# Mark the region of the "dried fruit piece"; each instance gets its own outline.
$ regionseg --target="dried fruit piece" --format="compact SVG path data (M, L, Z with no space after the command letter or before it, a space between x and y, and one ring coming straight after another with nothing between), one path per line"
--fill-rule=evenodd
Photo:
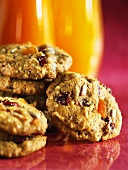
M88 101L87 99L83 99L82 101L82 105L85 106L89 107L91 105Z
M2 103L6 106L14 106L18 107L20 105L16 102L12 102L5 100L4 101L0 101L0 103Z
M19 144L24 142L24 141L29 139L31 137L25 136L13 136L13 138L11 140L16 143Z
M38 50L39 52L43 52L45 54L47 52L49 52L51 54L55 54L55 50L51 47L47 47L46 45L41 45L43 46L39 46Z
M100 113L102 118L106 118L107 115L106 110L106 104L104 100L100 99L99 98L98 106L98 110L97 108L98 113Z
M115 126L115 124L111 122L110 125L111 129L114 130Z
M32 46L30 47L29 47L22 49L21 53L24 55L34 54L37 53L37 49L33 46Z
M69 94L71 93L67 92L64 92L66 93L61 93L61 94L55 97L55 100L59 103L66 106L69 104L70 100L70 95Z
M108 123L109 123L110 120L108 116L106 118L102 118L102 120L103 120Z
M37 118L36 118L32 120L31 123L32 124L34 125L39 123L39 119Z
M39 46L38 49L39 52L43 52L46 48L47 47L44 43L44 45Z
M46 60L47 59L43 56L40 56L38 59L40 66L42 66L47 63Z

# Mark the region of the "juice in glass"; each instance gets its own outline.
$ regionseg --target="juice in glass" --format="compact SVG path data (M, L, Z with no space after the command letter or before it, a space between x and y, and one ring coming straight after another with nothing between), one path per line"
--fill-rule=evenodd
M55 40L55 44L60 47L67 51L73 58L73 64L70 70L73 71L85 74L90 76L97 77L98 72L101 61L103 48L103 38L102 17L100 0L52 0L52 6L54 21Z
M54 44L54 40L52 20L51 5L51 1L49 0L0 0L0 44L19 43L25 43L29 41L37 45L44 43Z

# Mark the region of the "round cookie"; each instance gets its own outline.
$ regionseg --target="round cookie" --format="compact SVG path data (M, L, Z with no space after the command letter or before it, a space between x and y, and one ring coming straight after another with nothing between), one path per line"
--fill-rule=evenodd
M40 94L45 94L46 89L48 86L50 82L48 82L45 80L44 79L40 80L24 80L12 78L5 76L4 76L0 74L0 90L3 91L13 93L25 95L29 95Z
M5 157L10 157L8 158L15 157L20 157L25 156L40 149L46 145L46 136L39 135L33 136L24 136L26 137L20 136L11 136L7 134L3 133L0 132L0 156Z
M19 99L8 97L0 97L0 131L2 131L9 134L14 135L28 136L34 134L39 134L43 135L46 131L47 127L47 120L42 112L31 106L23 99L19 98Z
M67 72L58 74L57 78L50 84L46 92L48 97L46 103L48 109L48 113L52 121L53 125L62 131L62 132L75 138L78 140L87 140L93 142L110 139L115 137L119 135L121 129L122 121L122 117L117 103L112 95L111 90L101 83L96 79L87 77L86 76L71 72Z
M53 47L45 44L40 46L36 46L31 44L8 44L10 45L6 45L0 46L0 73L5 76L12 77L10 78L27 79L33 79L35 80L45 78L53 79L56 78L57 73L60 72L67 71L70 67L72 63L72 59L71 56L62 50L56 47Z

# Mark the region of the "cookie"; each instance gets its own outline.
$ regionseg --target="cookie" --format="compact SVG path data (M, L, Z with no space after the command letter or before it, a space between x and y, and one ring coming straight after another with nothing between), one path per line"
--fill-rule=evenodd
M8 158L15 157L20 157L25 156L40 149L45 146L46 142L46 136L39 135L27 136L11 136L7 134L3 133L0 132L0 156L5 157L10 157Z
M23 98L27 103L36 108L39 110L44 111L42 110L46 110L46 94L38 95L22 95L14 93L7 92L1 91L0 92L0 96L3 97L10 97L19 98Z
M121 129L122 121L122 117L117 103L115 99L112 94L111 90L103 84L96 79L84 76L76 73L70 72L67 72L58 74L57 78L50 84L46 92L48 97L46 103L48 109L48 113L51 119L53 124L64 133L73 137L78 140L87 140L93 142L110 139L115 137L119 135Z
M47 132L56 131L56 129L52 124L52 123L51 119L47 113L46 100L46 95L30 95L32 96L26 95L20 95L13 93L6 92L2 91L0 91L0 96L3 97L10 97L19 98L23 98L27 103L36 108L39 110L43 111L44 114L47 120L48 128L47 127Z
M48 82L45 80L24 80L12 78L5 76L4 76L0 74L0 90L3 91L13 93L25 95L29 95L40 94L40 95L45 94L45 92L50 82Z
M60 72L67 71L70 67L72 63L72 59L71 56L62 50L56 47L54 47L47 45L43 45L37 46L30 44L10 44L8 45L0 46L0 72L1 74L12 78L25 79L33 79L35 80L45 78L53 79L56 78L57 73Z
M47 125L47 120L42 112L31 106L23 99L19 98L19 99L8 97L0 97L0 131L2 131L11 135L15 135L28 136L34 134L39 134L43 135L46 131Z

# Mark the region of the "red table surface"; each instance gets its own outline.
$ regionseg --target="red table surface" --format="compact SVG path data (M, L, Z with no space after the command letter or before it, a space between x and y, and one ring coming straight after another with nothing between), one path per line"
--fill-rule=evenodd
M76 141L70 142L65 140L61 140L61 136L54 133L49 135L48 136L48 142L46 147L38 151L27 156L22 158L8 159L0 158L0 170L7 169L17 169L32 170L36 169L41 170L50 170L54 169L65 170L119 170L127 170L128 168L128 130L127 132L128 126L128 70L128 0L103 0L102 3L103 10L104 32L105 38L103 59L99 75L99 80L111 88L116 99L122 112L123 120L123 124L121 134L117 137L111 140L96 143L74 142Z

